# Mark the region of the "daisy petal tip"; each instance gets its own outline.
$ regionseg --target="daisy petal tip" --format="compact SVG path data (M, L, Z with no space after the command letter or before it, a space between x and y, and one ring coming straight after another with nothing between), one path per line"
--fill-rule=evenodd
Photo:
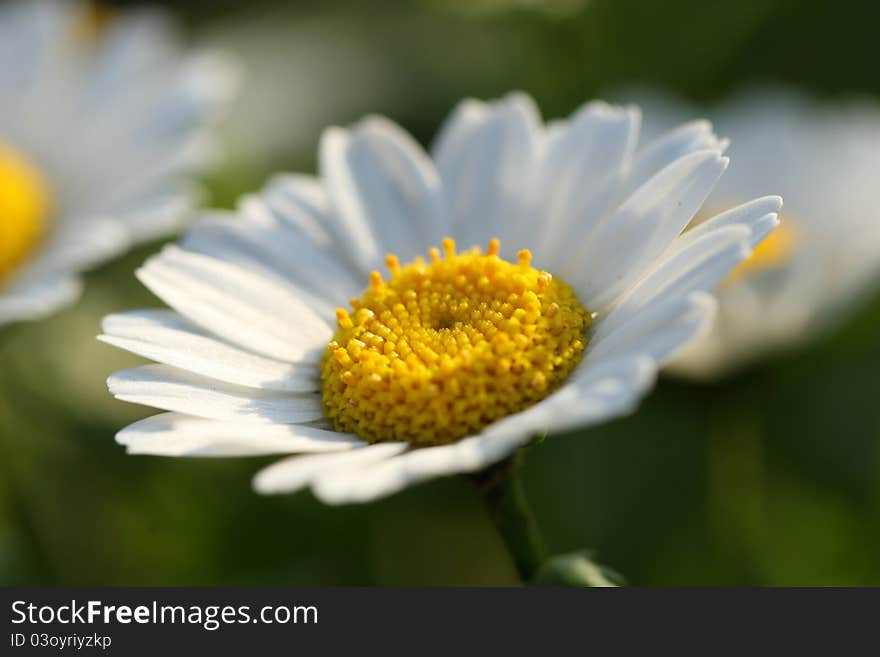
M703 335L709 330L715 318L718 308L718 302L715 296L705 291L694 291L689 296L689 300L691 307L700 317L699 327L697 330L697 335Z
M365 503L375 500L376 496L360 494L349 486L341 486L334 480L326 478L320 478L311 484L310 490L317 500L328 506L341 506L359 503Z
M114 437L115 442L119 445L123 446L128 447L130 440L130 434L129 427L125 427L116 433Z
M516 105L534 105L534 101L528 93L520 89L510 91L498 100L502 103Z
M147 286L146 279L150 278L149 277L149 272L147 266L152 258L152 257L142 265L136 269L135 268L134 274L138 281Z
M277 495L294 492L294 490L290 490L283 486L281 482L276 479L273 475L273 470L265 469L255 474L252 480L252 487L255 493L259 495Z
M775 212L770 212L761 217L749 226L750 233L748 240L748 244L750 252L754 249L775 230L780 226L781 222L779 215Z
M355 125L354 130L359 133L374 134L381 136L396 136L403 130L398 125L391 120L379 114L369 114L359 120Z
M449 120L455 117L461 118L466 117L475 119L483 115L487 109L487 104L485 101L472 97L461 99L450 114Z
M635 103L627 103L622 106L623 110L633 118L637 120L641 120L643 113L641 106Z
M334 153L343 146L350 136L349 130L343 127L334 125L328 127L323 130L320 136L319 150L322 156L326 156Z
M711 167L718 170L719 174L727 167L729 160L717 146L707 146L684 154L680 158L670 166L673 166L678 163L695 168L702 167Z
M653 359L649 357L640 358L637 364L639 376L639 381L642 391L649 389L656 383L659 371L659 364ZM633 400L632 405L633 409L637 407L641 400L640 396L636 396Z
M687 298L689 304L692 308L701 309L710 312L717 306L717 301L714 295L708 292L700 290L697 290L690 293Z
M540 122L540 111L534 99L527 93L521 90L517 90L508 93L495 103L495 109L498 111L513 111L526 117L529 122L535 123Z
M678 131L685 132L692 132L702 134L708 134L713 133L714 129L712 122L709 119L701 118L691 120L679 125L675 130L677 133Z

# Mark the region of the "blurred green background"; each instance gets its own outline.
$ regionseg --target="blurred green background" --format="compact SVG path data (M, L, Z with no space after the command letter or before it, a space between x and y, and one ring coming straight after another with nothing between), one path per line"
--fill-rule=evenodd
M585 100L624 85L650 83L702 103L714 103L747 83L777 81L795 84L820 97L880 94L876 44L880 5L874 2L558 0L425 0L421 2L191 2L172 3L192 41L235 50L249 67L243 94L224 129L230 160L204 181L215 205L230 206L239 194L257 189L271 172L284 169L313 171L320 127L353 121L366 112L386 113L427 144L449 108L462 96L493 97L515 88L532 93L547 118L568 114ZM469 483L455 478L431 482L367 507L327 508L308 494L261 499L250 490L250 477L268 459L194 460L129 457L112 439L118 428L152 411L110 399L103 382L110 372L140 363L137 358L94 341L102 315L120 310L159 304L135 280L131 272L159 245L152 245L87 276L87 292L79 305L42 322L0 332L0 480L0 584L230 584L327 585L515 584L515 572ZM549 548L556 553L587 547L636 585L880 585L880 297L846 325L802 352L777 358L721 383L705 387L664 379L635 416L575 435L555 436L528 451L524 477Z

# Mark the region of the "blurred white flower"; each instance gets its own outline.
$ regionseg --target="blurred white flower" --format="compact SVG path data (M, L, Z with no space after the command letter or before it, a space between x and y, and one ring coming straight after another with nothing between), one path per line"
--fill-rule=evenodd
M259 493L282 493L308 486L326 503L362 502L387 495L426 478L479 470L513 452L538 434L588 426L630 412L652 384L658 365L708 326L715 305L710 292L776 224L781 198L765 197L724 212L681 236L728 164L721 146L706 122L692 122L638 149L639 109L590 102L569 119L544 126L531 99L519 93L493 103L464 100L448 120L429 155L405 132L384 118L370 117L350 129L329 128L320 142L320 177L283 176L258 195L243 198L237 213L207 217L137 272L141 281L174 310L138 311L106 317L102 340L159 362L114 374L107 383L116 398L169 411L126 427L116 438L133 453L191 456L303 453L265 468L254 480ZM391 274L385 281L377 270L384 265Z
M718 130L730 139L731 168L706 203L713 212L737 205L754 193L770 190L783 195L787 204L778 230L759 247L751 260L725 282L718 292L719 310L713 329L706 337L689 345L670 366L672 372L699 378L714 378L774 351L795 347L844 320L878 287L880 269L880 107L869 101L818 103L787 89L754 90L718 108L711 116ZM661 132L695 110L674 99L655 93L633 93L649 108L647 129Z
M147 10L113 13L98 20L86 3L37 0L13 2L0 7L0 324L44 316L77 299L80 289L79 272L114 256L139 241L152 239L178 229L199 194L187 178L212 162L217 150L206 132L234 88L235 71L228 60L214 53L183 54L166 15Z

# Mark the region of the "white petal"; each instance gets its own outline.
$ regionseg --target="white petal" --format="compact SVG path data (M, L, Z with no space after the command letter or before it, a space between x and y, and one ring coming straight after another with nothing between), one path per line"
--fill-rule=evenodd
M480 105L466 104L455 112L448 127L442 131L434 152L447 200L452 234L464 249L473 245L485 245L490 238L499 237L505 247L508 227L518 225L520 213L524 212L530 174L533 169L539 131L539 116L532 100L524 94L513 94L487 107L485 112L473 110Z
M152 190L160 189L210 166L217 158L216 144L207 135L198 134L194 136L162 141L150 142L150 148L136 145L132 147L135 151L114 159L114 153L123 146L111 142L109 153L91 152L88 161L64 163L66 169L70 169L64 184L69 188L68 194L82 200L84 206L78 212L92 214L116 216L132 209L144 199L149 197ZM111 162L113 166L112 171L107 171ZM95 174L96 170L102 172L100 176Z
M280 174L272 178L261 193L266 205L271 208L275 218L289 227L306 240L314 243L325 249L340 253L345 252L335 240L334 225L337 221L333 213L332 205L321 180L317 177L299 174ZM271 221L266 225L274 225Z
M151 70L136 72L137 84L126 83L123 88L115 88L101 98L91 95L94 90L84 89L88 95L80 108L82 129L71 135L69 147L90 166L103 168L104 179L91 175L80 176L77 182L91 192L117 199L164 178L177 176L210 165L217 154L216 143L204 132L236 86L236 67L218 53L198 53L191 56L177 58ZM115 160L116 166L108 170L107 163Z
M323 473L336 472L341 476L358 477L360 469L370 464L390 458L404 451L410 446L406 443L379 443L364 447L356 448L340 453L291 457L275 463L258 472L254 479L253 486L258 493L265 494L291 493L307 486L317 477Z
M626 201L598 228L585 248L568 269L563 270L563 275L575 288L585 306L595 311L601 310L641 277L645 271L682 231L700 207L727 165L727 160L716 151L703 151L685 156L668 166L642 186Z
M282 453L330 452L355 448L366 444L351 435L300 425L239 423L198 418L177 413L164 413L155 415L130 425L116 435L117 442L127 447L128 454L144 454L181 457L236 456L251 456Z
M118 220L106 218L79 219L60 223L51 234L48 241L41 249L37 257L20 275L24 277L43 277L48 275L82 271L114 257L130 246L130 241L128 233Z
M109 212L123 224L130 239L134 243L149 242L181 231L194 217L192 210L205 200L205 190L195 183L171 183L166 181L157 188L144 193L141 197L127 199Z
M183 248L231 262L251 271L257 270L292 282L299 287L324 296L323 305L342 305L365 285L363 280L357 281L349 269L325 249L272 218L268 218L265 225L232 215L227 217L206 215L189 230L180 243Z
M153 9L137 9L121 12L108 24L105 38L95 44L99 49L91 76L88 93L91 97L108 99L116 96L119 85L137 75L167 64L169 51L173 46L170 39L175 35L169 14Z
M618 360L602 360L591 367L586 366L580 376L576 376L570 391L564 389L559 392L563 393L554 403L554 407L549 409L550 421L548 432L559 432L581 428L604 422L633 412L641 399L654 384L657 372L657 364L652 358L641 356L636 358L623 357ZM570 394L570 399L564 398Z
M233 264L173 247L167 247L160 255L152 258L137 272L139 279L152 291L170 306L195 323L223 338L264 356L290 362L314 362L332 334L331 326L322 319L305 303L292 285L280 279L260 275Z
M320 389L319 372L316 364L295 365L265 358L235 347L212 337L173 311L159 310L143 310L107 316L101 324L106 335L99 336L100 340L150 359L204 376L233 384L270 390L294 392L313 392Z
M696 120L679 126L654 140L638 153L631 173L626 182L623 193L628 196L660 171L685 155L704 150L722 150L723 143L719 141L713 132L711 123L704 120Z
M262 390L224 383L165 365L148 365L114 373L108 379L108 387L111 393L120 400L211 419L231 421L263 423L296 423L316 420L323 417L320 395L314 394L297 394Z
M67 276L51 276L51 277L15 283L4 289L0 289L0 325L14 321L38 319L75 302L81 294L82 284L79 279Z
M46 64L45 57L52 54L53 45L62 40L60 36L69 25L70 7L60 3L34 2L17 2L0 5L0 60L3 64L0 68L0 86L13 92L22 92ZM15 99L12 92L10 98Z
M403 262L425 252L428 245L437 244L447 232L439 179L432 163L416 142L400 128L389 121L378 117L371 117L361 122L350 131L337 129L326 132L321 144L321 170L337 214L345 228L355 231L349 235L344 230L340 238L360 239L362 233L367 234L372 242L364 245L362 255L378 267L387 253L396 253ZM370 266L366 261L359 264Z
M588 371L576 385L567 386L564 395L551 404L547 399L523 413L508 417L487 428L483 434L471 437L450 445L413 450L396 457L379 461L353 471L325 471L314 478L312 489L319 499L328 504L362 503L383 497L430 478L479 470L507 456L535 435L549 430L555 432L599 422L630 411L653 381L657 365L649 358L628 358L602 362Z
M653 384L657 370L657 363L651 357L626 355L618 359L599 359L595 364L587 355L569 381L559 391L523 412L504 418L484 430L486 436L503 435L535 436L545 432L558 433L601 423L633 411L641 398Z
M242 71L236 58L230 54L216 50L198 50L187 54L176 65L174 88L165 94L164 100L153 110L148 124L157 138L165 137L174 138L178 135L189 133L222 118L222 109L236 94L240 86Z
M347 250L351 259L361 271L369 271L377 267L381 257L381 247L372 231L371 227L364 216L356 213L343 213L336 216L341 226L335 229L336 234L345 236L343 243ZM319 161L321 170L332 169L337 162L344 162L348 141L348 136L345 130L335 127L327 128L322 134L319 147Z
M318 475L312 485L312 490L321 501L328 504L363 503L386 496L425 480L436 477L479 470L503 458L517 449L524 441L518 437L500 436L491 437L474 436L449 445L416 449L395 457L365 466L355 472L333 471Z
M658 362L663 362L692 340L706 332L710 326L715 313L716 303L711 295L701 292L695 292L683 298L645 308L609 334L596 337L591 343L589 349L590 362L595 364L599 359L619 357L632 354L646 355Z
M553 271L565 264L584 245L619 193L619 188L627 172L638 135L640 116L637 108L618 108L599 102L586 104L571 120L560 125L550 138L534 179L532 209L522 228L529 231L519 243L511 245L514 250L527 247L531 249L536 263Z
M719 228L700 237L666 259L625 295L596 328L597 333L601 331L610 333L625 322L629 321L649 305L665 302L686 296L695 291L713 291L737 264L746 258L750 252L749 241L750 229L740 223Z
M465 143L486 118L490 111L489 106L485 102L473 99L465 99L458 103L438 131L431 149L431 155L435 162L448 162L456 158L458 153L465 147Z
M742 204L715 216L686 231L673 245L673 249L677 250L682 248L703 235L724 226L739 224L749 227L751 231L750 245L753 249L778 223L777 216L782 207L782 198L778 196L767 196Z

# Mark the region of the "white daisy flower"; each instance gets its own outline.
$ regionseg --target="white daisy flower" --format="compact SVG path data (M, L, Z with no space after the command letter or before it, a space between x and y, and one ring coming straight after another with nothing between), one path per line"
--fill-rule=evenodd
M731 140L732 166L705 205L712 212L739 204L753 193L772 190L785 196L786 208L779 227L722 285L718 291L719 311L711 332L682 351L670 366L672 372L698 378L714 378L776 351L795 347L846 319L880 283L880 191L877 181L880 170L880 107L867 101L821 105L791 91L763 90L749 93L719 108L712 120ZM662 130L686 117L691 109L672 99L647 95L653 129Z
M726 167L721 144L705 122L689 123L636 151L639 109L590 102L569 119L543 126L532 100L518 93L495 103L463 101L445 124L429 156L401 129L384 118L370 117L350 129L330 128L320 140L320 177L282 176L260 194L243 199L237 212L206 217L137 272L141 281L173 309L116 314L105 319L102 340L158 362L111 375L108 387L117 398L169 411L126 427L116 438L132 453L181 456L295 454L258 472L254 484L260 493L285 493L309 486L324 503L363 502L384 496L427 478L482 470L546 431L554 433L598 423L631 411L652 383L658 365L707 326L714 307L711 291L777 223L778 197L761 198L724 213L681 236Z
M151 12L114 13L98 22L85 3L36 0L9 3L0 7L0 324L44 316L77 299L80 289L78 273L123 251L134 242L151 239L175 230L196 198L196 190L186 177L209 163L215 150L205 132L221 103L229 96L235 79L228 62L215 54L182 55L165 16Z

